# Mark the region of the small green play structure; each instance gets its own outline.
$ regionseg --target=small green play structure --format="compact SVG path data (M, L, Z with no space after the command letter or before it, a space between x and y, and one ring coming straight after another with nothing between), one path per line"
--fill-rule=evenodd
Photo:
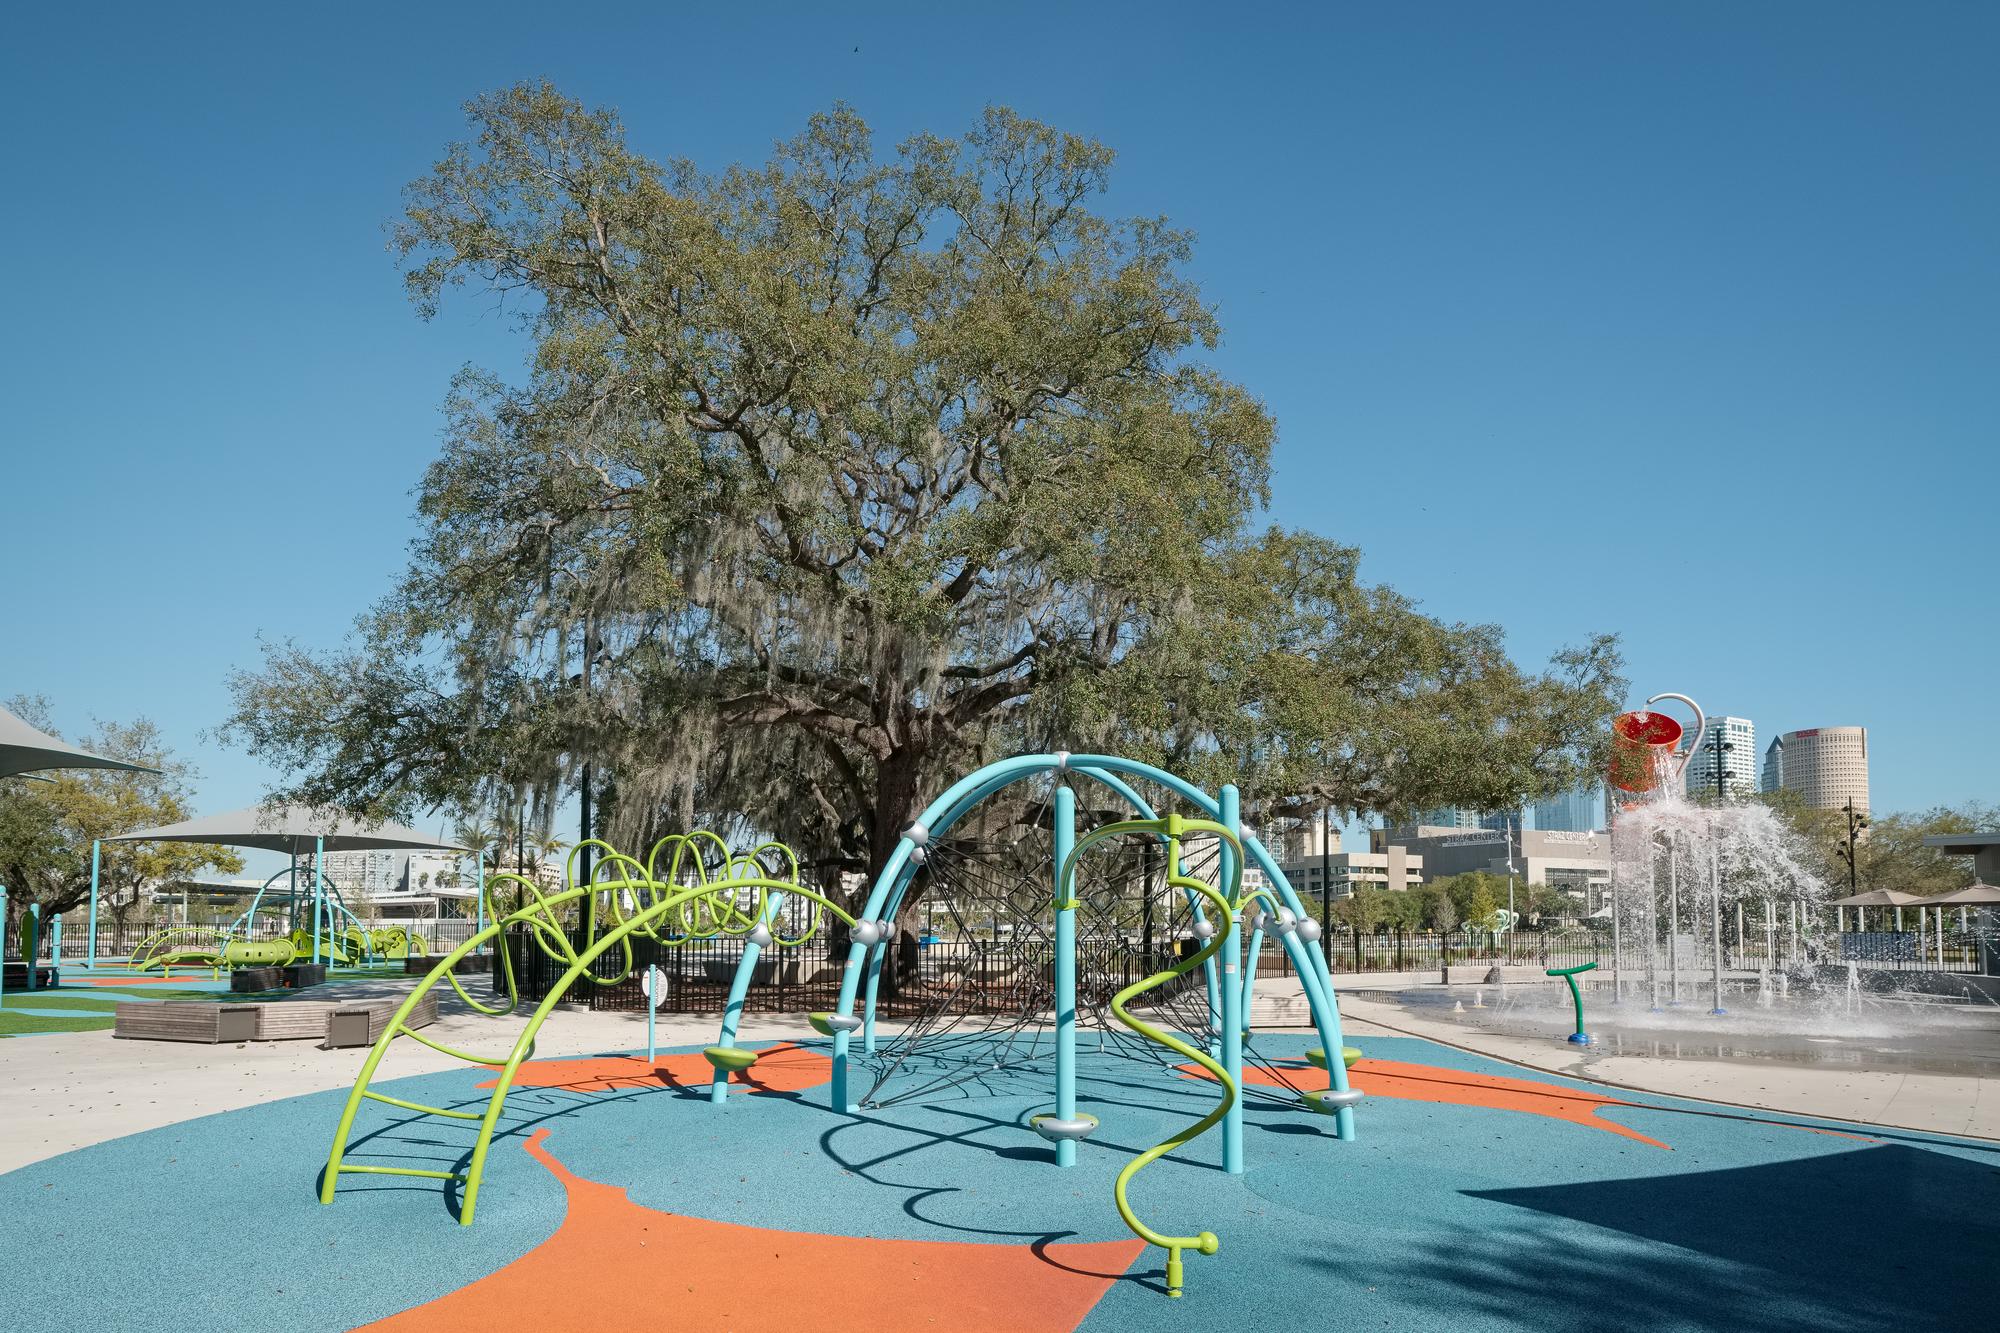
M535 1037L554 1006L579 982L613 986L635 975L634 936L672 947L725 936L743 940L745 951L801 944L817 932L826 913L853 925L844 909L798 882L797 858L781 844L767 843L738 856L716 835L700 832L661 839L643 863L593 839L572 850L566 882L573 883L578 854L587 846L602 853L588 884L546 896L534 881L512 873L492 876L483 890L491 924L439 959L389 1019L367 1057L338 1122L320 1192L321 1203L331 1203L341 1174L368 1174L424 1177L462 1183L461 1225L471 1225L492 1134L519 1066L533 1054ZM565 970L540 1001L504 1057L469 1052L430 1038L408 1025L412 1011L442 980L479 1013L502 1018L521 1006L512 953L503 938L518 928ZM480 1125L466 1172L346 1162L356 1116L364 1100ZM484 1114L423 1105L372 1091L369 1085L393 1043L402 1036L474 1065L501 1065ZM459 959L489 944L497 947L506 1004L484 1004L467 993L454 970ZM724 1038L704 1053L716 1072L715 1096L726 1096L726 1078L754 1066L758 1053L734 1046L732 1025L726 1024ZM773 928L787 899L813 903L812 919L800 935L786 938ZM570 910L580 914L586 944L578 950L564 921ZM621 964L613 975L600 975L592 965L616 948ZM511 885L515 906L503 912L490 895Z
M1576 979L1577 974L1595 969L1597 964L1593 961L1564 969L1547 969L1546 976L1561 977L1567 982L1574 1008L1575 1030L1566 1040L1572 1044L1585 1045L1592 1044L1592 1039L1584 1028L1584 1019L1580 988Z

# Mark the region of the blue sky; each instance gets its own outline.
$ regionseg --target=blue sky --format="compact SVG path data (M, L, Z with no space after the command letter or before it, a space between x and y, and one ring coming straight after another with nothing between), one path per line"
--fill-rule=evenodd
M888 144L917 129L957 132L997 101L1118 149L1110 211L1167 215L1200 235L1193 271L1220 308L1228 338L1215 360L1265 399L1280 421L1273 518L1360 545L1367 571L1446 619L1502 623L1525 662L1600 629L1622 635L1636 695L1675 688L1776 731L1835 723L1870 726L1877 809L2000 797L1988 681L1995 658L1996 335L2000 9L1980 4L1852 5L1815 3L1240 6L742 6L730 14L615 4L569 14L551 6L41 7L15 15L0 63L10 207L0 211L9 275L0 342L10 572L0 584L0 694L46 693L64 730L147 714L201 767L204 811L258 800L270 775L202 736L227 713L226 672L256 663L258 637L331 645L399 570L412 531L410 490L436 448L446 379L463 363L516 369L521 351L489 299L465 295L429 325L413 316L383 242L402 187L466 130L460 105L476 92L544 75L583 101L619 107L640 146L716 168L753 159L838 98L854 104Z

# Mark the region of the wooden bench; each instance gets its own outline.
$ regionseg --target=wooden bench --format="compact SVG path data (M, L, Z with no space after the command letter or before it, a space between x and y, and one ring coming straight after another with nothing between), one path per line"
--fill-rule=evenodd
M197 1001L126 1002L115 1006L113 1035L117 1038L226 1043L315 1039L327 1046L368 1045L379 1038L403 996L370 999L281 1001L248 1003ZM437 997L426 992L405 1022L414 1029L437 1021ZM366 1033L364 1040L355 1040L356 1033Z

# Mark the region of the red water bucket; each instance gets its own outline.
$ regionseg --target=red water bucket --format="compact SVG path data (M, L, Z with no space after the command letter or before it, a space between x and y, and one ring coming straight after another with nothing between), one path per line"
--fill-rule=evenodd
M1673 753L1683 734L1683 728L1673 717L1658 712L1629 712L1618 715L1612 724L1613 742L1608 776L1612 785L1623 792L1643 793L1654 790L1670 772Z

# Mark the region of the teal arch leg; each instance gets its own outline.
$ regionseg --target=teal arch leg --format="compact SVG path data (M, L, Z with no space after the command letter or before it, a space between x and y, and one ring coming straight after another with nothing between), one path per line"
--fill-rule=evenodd
M1222 931L1222 948L1217 952L1222 964L1221 1025L1222 1063L1235 1087L1241 1087L1242 1077L1244 1016L1242 1012L1243 988L1239 974L1241 946L1239 922L1240 911L1233 907L1227 919L1219 925ZM1223 1119L1223 1170L1234 1175L1244 1172L1242 1097L1233 1097ZM1220 788L1221 823L1234 835L1241 837L1239 790L1232 784ZM1237 856L1234 846L1226 840L1220 842L1219 883L1225 887L1237 882Z
M1065 896L1061 875L1075 844L1075 795L1066 783L1056 787L1054 811L1055 981L1056 1037L1056 1118L1069 1122L1077 1119L1076 1022L1076 938L1075 899ZM1078 1150L1075 1140L1064 1138L1056 1141L1056 1162L1059 1167L1073 1166Z
M762 949L755 938L745 937L743 954L735 973L725 1005L717 1044L725 1048L735 1046L742 1011L751 979ZM717 1067L712 1078L710 1099L713 1104L726 1104L728 1094L728 1070ZM785 895L773 893L762 921L766 928L778 918Z

